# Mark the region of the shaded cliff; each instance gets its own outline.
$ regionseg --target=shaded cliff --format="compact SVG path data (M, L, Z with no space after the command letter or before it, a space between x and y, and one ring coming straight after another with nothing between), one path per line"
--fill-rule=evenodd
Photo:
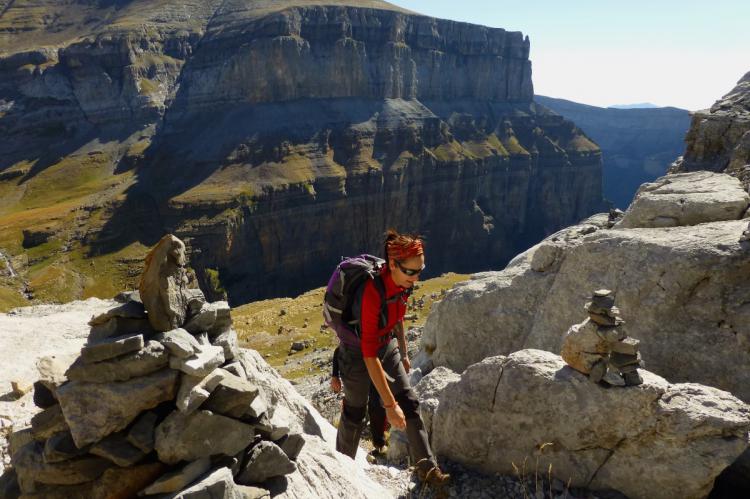
M746 188L750 188L750 72L747 72L740 80L734 88L720 99L710 109L693 112L690 129L686 138L687 146L683 157L678 159L671 168L671 172L685 172L703 170L722 172L738 177Z
M624 210L631 202L635 193L642 183L649 182L664 174L671 163L684 150L685 136L690 124L690 117L688 111L671 107L626 109L622 108L604 108L577 103L571 101L536 95L534 100L573 121L602 148L604 197Z
M204 288L227 292L233 302L293 293L319 285L341 255L378 250L381 232L390 225L427 234L431 242L429 272L468 272L497 267L550 232L581 219L601 207L601 156L598 148L573 123L534 103L528 40L521 33L419 16L382 2L281 2L226 0L222 2L88 2L81 0L34 24L38 11L15 3L0 16L0 130L7 139L0 144L0 219L3 223L0 245L33 289L69 288L84 296L115 290L133 277L124 269L167 230L186 240L196 272ZM120 276L115 285L98 281L101 268ZM62 9L42 1L38 9Z

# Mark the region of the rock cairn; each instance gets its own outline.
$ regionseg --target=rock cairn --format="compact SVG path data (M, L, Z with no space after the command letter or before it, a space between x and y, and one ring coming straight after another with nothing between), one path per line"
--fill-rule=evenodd
M643 366L639 350L639 340L627 336L623 326L625 322L619 315L620 311L614 304L614 296L610 290L602 289L594 292L590 302L586 303L585 308L589 316L585 321L570 328L566 334L561 353L562 358L573 368L588 375L592 382L604 382L613 386L638 385L644 382L636 369Z
M36 384L35 403L44 410L32 419L31 427L14 433L11 438L11 458L23 497L66 498L125 498L134 496L252 498L269 497L269 480L294 472L304 440L301 434L290 433L290 414L273 407L261 385L248 377L240 359L238 343L227 302L207 303L199 289L187 289L182 278L185 268L184 243L168 235L150 252L139 291L118 294L119 305L90 320L91 335L74 363L68 367L64 377L50 377Z

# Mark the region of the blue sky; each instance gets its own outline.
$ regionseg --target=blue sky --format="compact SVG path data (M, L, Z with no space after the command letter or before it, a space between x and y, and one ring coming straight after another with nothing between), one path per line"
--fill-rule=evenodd
M607 0L493 0L391 0L391 2L422 14L522 32L530 37L535 93L600 106L646 102L694 110L706 108L731 89L750 68L750 0L712 0L708 1L642 0L617 1Z

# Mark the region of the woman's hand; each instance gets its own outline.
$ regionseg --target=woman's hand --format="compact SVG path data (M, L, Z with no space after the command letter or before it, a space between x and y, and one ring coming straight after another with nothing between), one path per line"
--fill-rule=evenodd
M330 383L331 388L334 393L339 393L341 390L342 386L340 378L336 377L332 377Z
M402 360L402 363L407 374L408 373L410 372L410 361L408 357L404 356Z
M388 421L391 425L393 427L400 430L404 430L406 427L406 423L404 413L400 407L397 403L392 407L386 408L386 414Z

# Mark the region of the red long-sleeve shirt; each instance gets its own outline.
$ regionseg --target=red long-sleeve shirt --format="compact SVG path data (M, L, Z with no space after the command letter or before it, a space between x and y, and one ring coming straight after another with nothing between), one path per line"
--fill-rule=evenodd
M381 308L381 298L373 280L369 280L365 285L362 299L360 324L361 332L361 346L363 357L376 357L378 351L387 341L386 334L392 330L396 324L402 321L406 312L406 297L395 300L388 304L387 324L385 328L379 329L379 324ZM403 292L404 288L397 286L391 276L389 269L385 267L381 274L385 286L385 295L387 300Z

